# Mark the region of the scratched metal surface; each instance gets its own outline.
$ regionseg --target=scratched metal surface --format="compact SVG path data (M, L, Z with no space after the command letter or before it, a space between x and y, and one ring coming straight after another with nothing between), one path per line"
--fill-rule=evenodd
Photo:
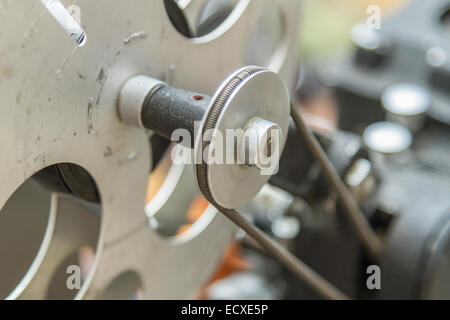
M212 210L185 234L178 238L162 239L148 225L144 212L146 184L151 165L151 153L147 134L121 123L117 115L116 100L121 87L126 80L135 74L145 74L162 79L177 87L210 94L225 76L243 64L247 30L258 13L269 1L240 1L229 18L215 31L202 38L186 39L172 27L162 1L134 0L133 4L120 0L79 0L75 2L81 9L81 24L87 35L87 44L79 48L62 29L39 1L19 0L0 0L0 208L17 188L35 173L50 165L66 162L78 164L87 170L96 181L102 198L102 216L94 267L76 298L97 298L112 280L125 271L132 270L138 273L141 279L145 298L191 298L211 276L233 234L232 225ZM270 65L292 83L297 71L291 64L297 60L297 34L297 0L282 0L278 2L283 12L286 26L285 38ZM57 256L45 254L45 247L44 253L9 298L45 298L48 285L39 271L42 265L56 263L70 253L62 248ZM64 232L54 232L48 245L57 242L64 242Z

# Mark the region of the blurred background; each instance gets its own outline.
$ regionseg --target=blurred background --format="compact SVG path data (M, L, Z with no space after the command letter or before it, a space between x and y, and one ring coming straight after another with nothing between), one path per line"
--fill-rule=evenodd
M286 54L287 66L282 75L292 90L293 103L300 111L385 247L382 256L375 259L368 254L347 219L336 193L330 186L298 133L290 131L278 172L252 201L238 211L347 295L355 299L450 299L450 59L450 0L301 0L298 55ZM100 194L93 177L81 166L58 163L38 172L18 189L2 209L0 217L0 256L10 257L0 262L0 299L15 291L33 268L35 258L45 256L42 244L51 243L58 256L67 256L56 266L52 265L45 284L37 282L35 298L72 299L80 292L66 287L68 265L80 266L83 283L93 269L102 222ZM148 132L152 148L153 166L147 185L145 211L139 217L141 232L150 226L160 235L166 245L198 235L212 220L216 212L197 192L192 167L172 164L171 155L174 146L169 140ZM193 297L200 299L320 299L319 295L295 277L240 229L232 236L232 226L228 225L231 242L213 275ZM203 1L204 7L194 7L194 13L179 5L184 1L164 0L166 12L175 31L166 41L194 42L219 28L240 1L234 0ZM270 66L277 60L286 30L281 10L272 10L277 4L268 1L257 19L249 22L247 47L243 51L236 63ZM131 269L118 276L96 296L106 299L141 299L146 297L141 274ZM208 77L184 77L185 68L171 65L159 77L170 83L174 74L184 80L186 86L215 87ZM382 272L382 286L375 291L367 286L368 266L378 266ZM375 12L367 10L373 6L380 9L380 29L370 29L366 23ZM104 81L114 79L101 71L93 79L103 92ZM126 59L122 38L116 38L120 49L113 59ZM174 275L184 273L184 265L170 265ZM205 248L219 257L222 252L206 242ZM126 263L123 251L111 263ZM192 275L192 279L202 272L205 265L198 265ZM74 83L86 80L86 74L76 74ZM103 157L110 159L115 151L108 147ZM143 48L127 46L130 56ZM53 242L48 239L53 231L50 222L56 222ZM166 287L178 287L175 276ZM138 39L152 40L150 36L138 33ZM55 202L64 214L56 215ZM126 252L141 252L136 248L127 248ZM158 296L158 288L151 288L153 296ZM20 94L14 99L19 106L22 98ZM148 57L143 57L143 65L148 66ZM111 51L108 43L102 50ZM123 28L131 28L128 20ZM178 291L169 294L178 298ZM224 72L219 65L217 73ZM192 57L182 57L184 62Z

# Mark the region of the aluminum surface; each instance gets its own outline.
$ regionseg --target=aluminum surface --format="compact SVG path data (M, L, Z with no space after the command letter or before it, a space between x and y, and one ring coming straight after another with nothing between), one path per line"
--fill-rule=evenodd
M0 134L3 138L0 144L0 177L0 208L17 188L39 170L58 163L74 163L86 169L94 178L101 196L102 214L94 267L76 298L94 299L100 296L112 281L124 272L131 270L137 272L141 278L144 298L192 298L211 276L233 234L233 227L225 218L213 212L205 219L201 219L188 233L173 239L163 239L150 228L144 212L146 184L151 165L151 152L146 133L121 122L118 115L117 100L123 84L134 75L143 74L157 78L174 86L210 94L227 74L243 64L247 41L246 30L260 10L270 1L241 1L223 24L204 37L188 39L179 34L171 24L162 1L134 0L132 5L125 1L113 0L79 0L74 2L81 10L81 26L86 33L86 43L79 47L39 1L17 0L0 1L0 24L3 31L0 35L0 94L2 106L0 110ZM297 0L280 1L286 24L285 39L270 65L292 84L297 72ZM45 285L34 288L32 278L27 284L17 288L13 297L42 298ZM52 240L42 248L43 258L35 266L37 274L44 271L44 266L57 264L50 253ZM69 254L73 244L60 249Z

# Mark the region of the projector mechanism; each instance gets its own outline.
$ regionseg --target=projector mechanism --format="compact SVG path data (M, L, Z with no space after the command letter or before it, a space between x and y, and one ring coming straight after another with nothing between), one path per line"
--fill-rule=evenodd
M0 1L0 25L11 32L0 34L1 131L0 196L0 297L11 299L81 299L274 298L450 298L450 220L448 148L448 121L441 106L450 101L447 91L435 88L422 76L414 80L397 64L404 60L403 43L395 38L395 29L410 8L391 20L380 33L355 28L356 56L319 70L320 90L311 90L314 79L305 67L300 73L297 49L299 0L227 0L157 1L135 0L132 6L120 0L79 0L69 6L63 1ZM200 136L209 129L250 129L257 131L257 150L245 150L244 164L200 164L196 162L174 163L172 155L182 145L195 160L207 146ZM339 101L339 129L331 129L312 123L313 133L328 157L322 156L296 117L296 108L325 88L323 84L334 88ZM286 265L286 254L276 259L255 243L253 232L244 233L228 220L234 210L282 244L277 250L290 250L325 279L311 272L307 278L300 262ZM269 174L260 174L266 169L257 153L262 149L271 157L275 145L269 131L279 134L279 166ZM368 266L381 268L382 288L370 291L366 284ZM221 262L228 265L232 259L241 261L232 273L209 284ZM376 37L383 48L369 48L356 40L362 32ZM424 6L415 13L428 16L443 8L417 2L410 6ZM351 103L366 98L374 78L385 79L370 96L369 103ZM178 128L192 136L178 144L169 140ZM445 65L433 66L444 78L430 81L442 87L445 76ZM301 282L290 272L296 265ZM362 106L377 111L360 113ZM427 51L421 57L436 56ZM335 294L323 294L331 287ZM444 45L439 49L450 54Z

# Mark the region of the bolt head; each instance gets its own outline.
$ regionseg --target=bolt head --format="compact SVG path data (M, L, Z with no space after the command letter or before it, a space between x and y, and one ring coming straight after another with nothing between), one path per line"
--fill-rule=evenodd
M273 122L258 118L252 118L244 128L243 133L239 139L237 147L238 151L237 154L239 163L245 164L250 166L254 166L260 169L264 169L270 167L273 162L279 160L282 135L282 131L279 125Z

